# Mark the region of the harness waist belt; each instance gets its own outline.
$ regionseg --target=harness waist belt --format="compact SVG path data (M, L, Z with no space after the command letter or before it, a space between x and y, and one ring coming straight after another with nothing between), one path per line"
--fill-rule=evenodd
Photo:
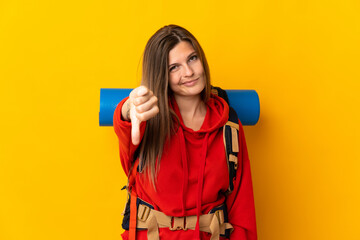
M158 228L168 228L173 231L178 230L185 230L190 229L194 230L196 225L197 220L197 216L174 217L168 216L161 212L153 209L146 205L140 203L138 207L137 222L137 228L148 229L147 236L149 240L159 240L159 235ZM199 219L199 223L200 231L211 233L211 240L219 240L220 234L224 235L226 229L233 230L233 226L229 223L225 222L224 210L220 209L212 213L201 215Z

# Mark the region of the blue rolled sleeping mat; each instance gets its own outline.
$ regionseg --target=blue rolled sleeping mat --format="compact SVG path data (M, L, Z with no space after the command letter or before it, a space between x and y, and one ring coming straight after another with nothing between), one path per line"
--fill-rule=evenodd
M243 126L244 125L255 125L258 121L260 113L260 104L258 95L255 90L226 90L229 99L230 105L236 112ZM133 89L117 88L101 88L100 91L100 101L99 124L101 126L113 126L113 115L116 107L121 100L128 96Z

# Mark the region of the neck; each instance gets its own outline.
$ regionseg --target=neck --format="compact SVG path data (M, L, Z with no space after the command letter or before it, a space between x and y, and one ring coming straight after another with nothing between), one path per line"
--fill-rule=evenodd
M194 130L199 130L202 124L206 114L206 105L199 95L195 96L178 96L174 95L175 99L179 108L180 113L183 121L185 125L186 126L193 129Z

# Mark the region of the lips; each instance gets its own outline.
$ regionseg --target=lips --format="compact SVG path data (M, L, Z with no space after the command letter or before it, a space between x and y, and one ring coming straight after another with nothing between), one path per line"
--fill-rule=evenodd
M180 84L185 85L192 85L200 78L196 78L198 79L189 80L182 83Z

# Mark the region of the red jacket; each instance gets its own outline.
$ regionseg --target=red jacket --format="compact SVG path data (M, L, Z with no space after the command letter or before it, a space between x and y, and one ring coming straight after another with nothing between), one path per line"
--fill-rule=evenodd
M207 103L207 110L203 125L198 131L194 131L183 124L181 116L175 100L171 101L172 108L180 119L180 126L169 142L165 144L157 180L157 191L154 190L150 182L140 174L137 174L135 188L139 198L153 205L155 209L161 211L167 215L179 217L199 214L206 214L212 209L226 202L229 221L235 229L229 237L233 240L257 240L253 192L249 161L243 129L239 120L239 142L238 167L234 184L234 191L227 197L223 194L229 186L229 176L224 146L222 126L227 122L229 109L227 103L220 97L213 95ZM114 114L114 129L119 139L119 151L122 166L127 176L131 165L131 160L137 147L131 143L131 122L121 120L121 109L125 99L118 104ZM192 239L194 235L194 230L181 231L172 231L166 228L159 228L160 239ZM147 230L137 231L137 239L147 239ZM201 239L210 239L210 234L201 231ZM146 123L141 123L141 138L145 129ZM123 239L128 239L128 230L122 234Z

